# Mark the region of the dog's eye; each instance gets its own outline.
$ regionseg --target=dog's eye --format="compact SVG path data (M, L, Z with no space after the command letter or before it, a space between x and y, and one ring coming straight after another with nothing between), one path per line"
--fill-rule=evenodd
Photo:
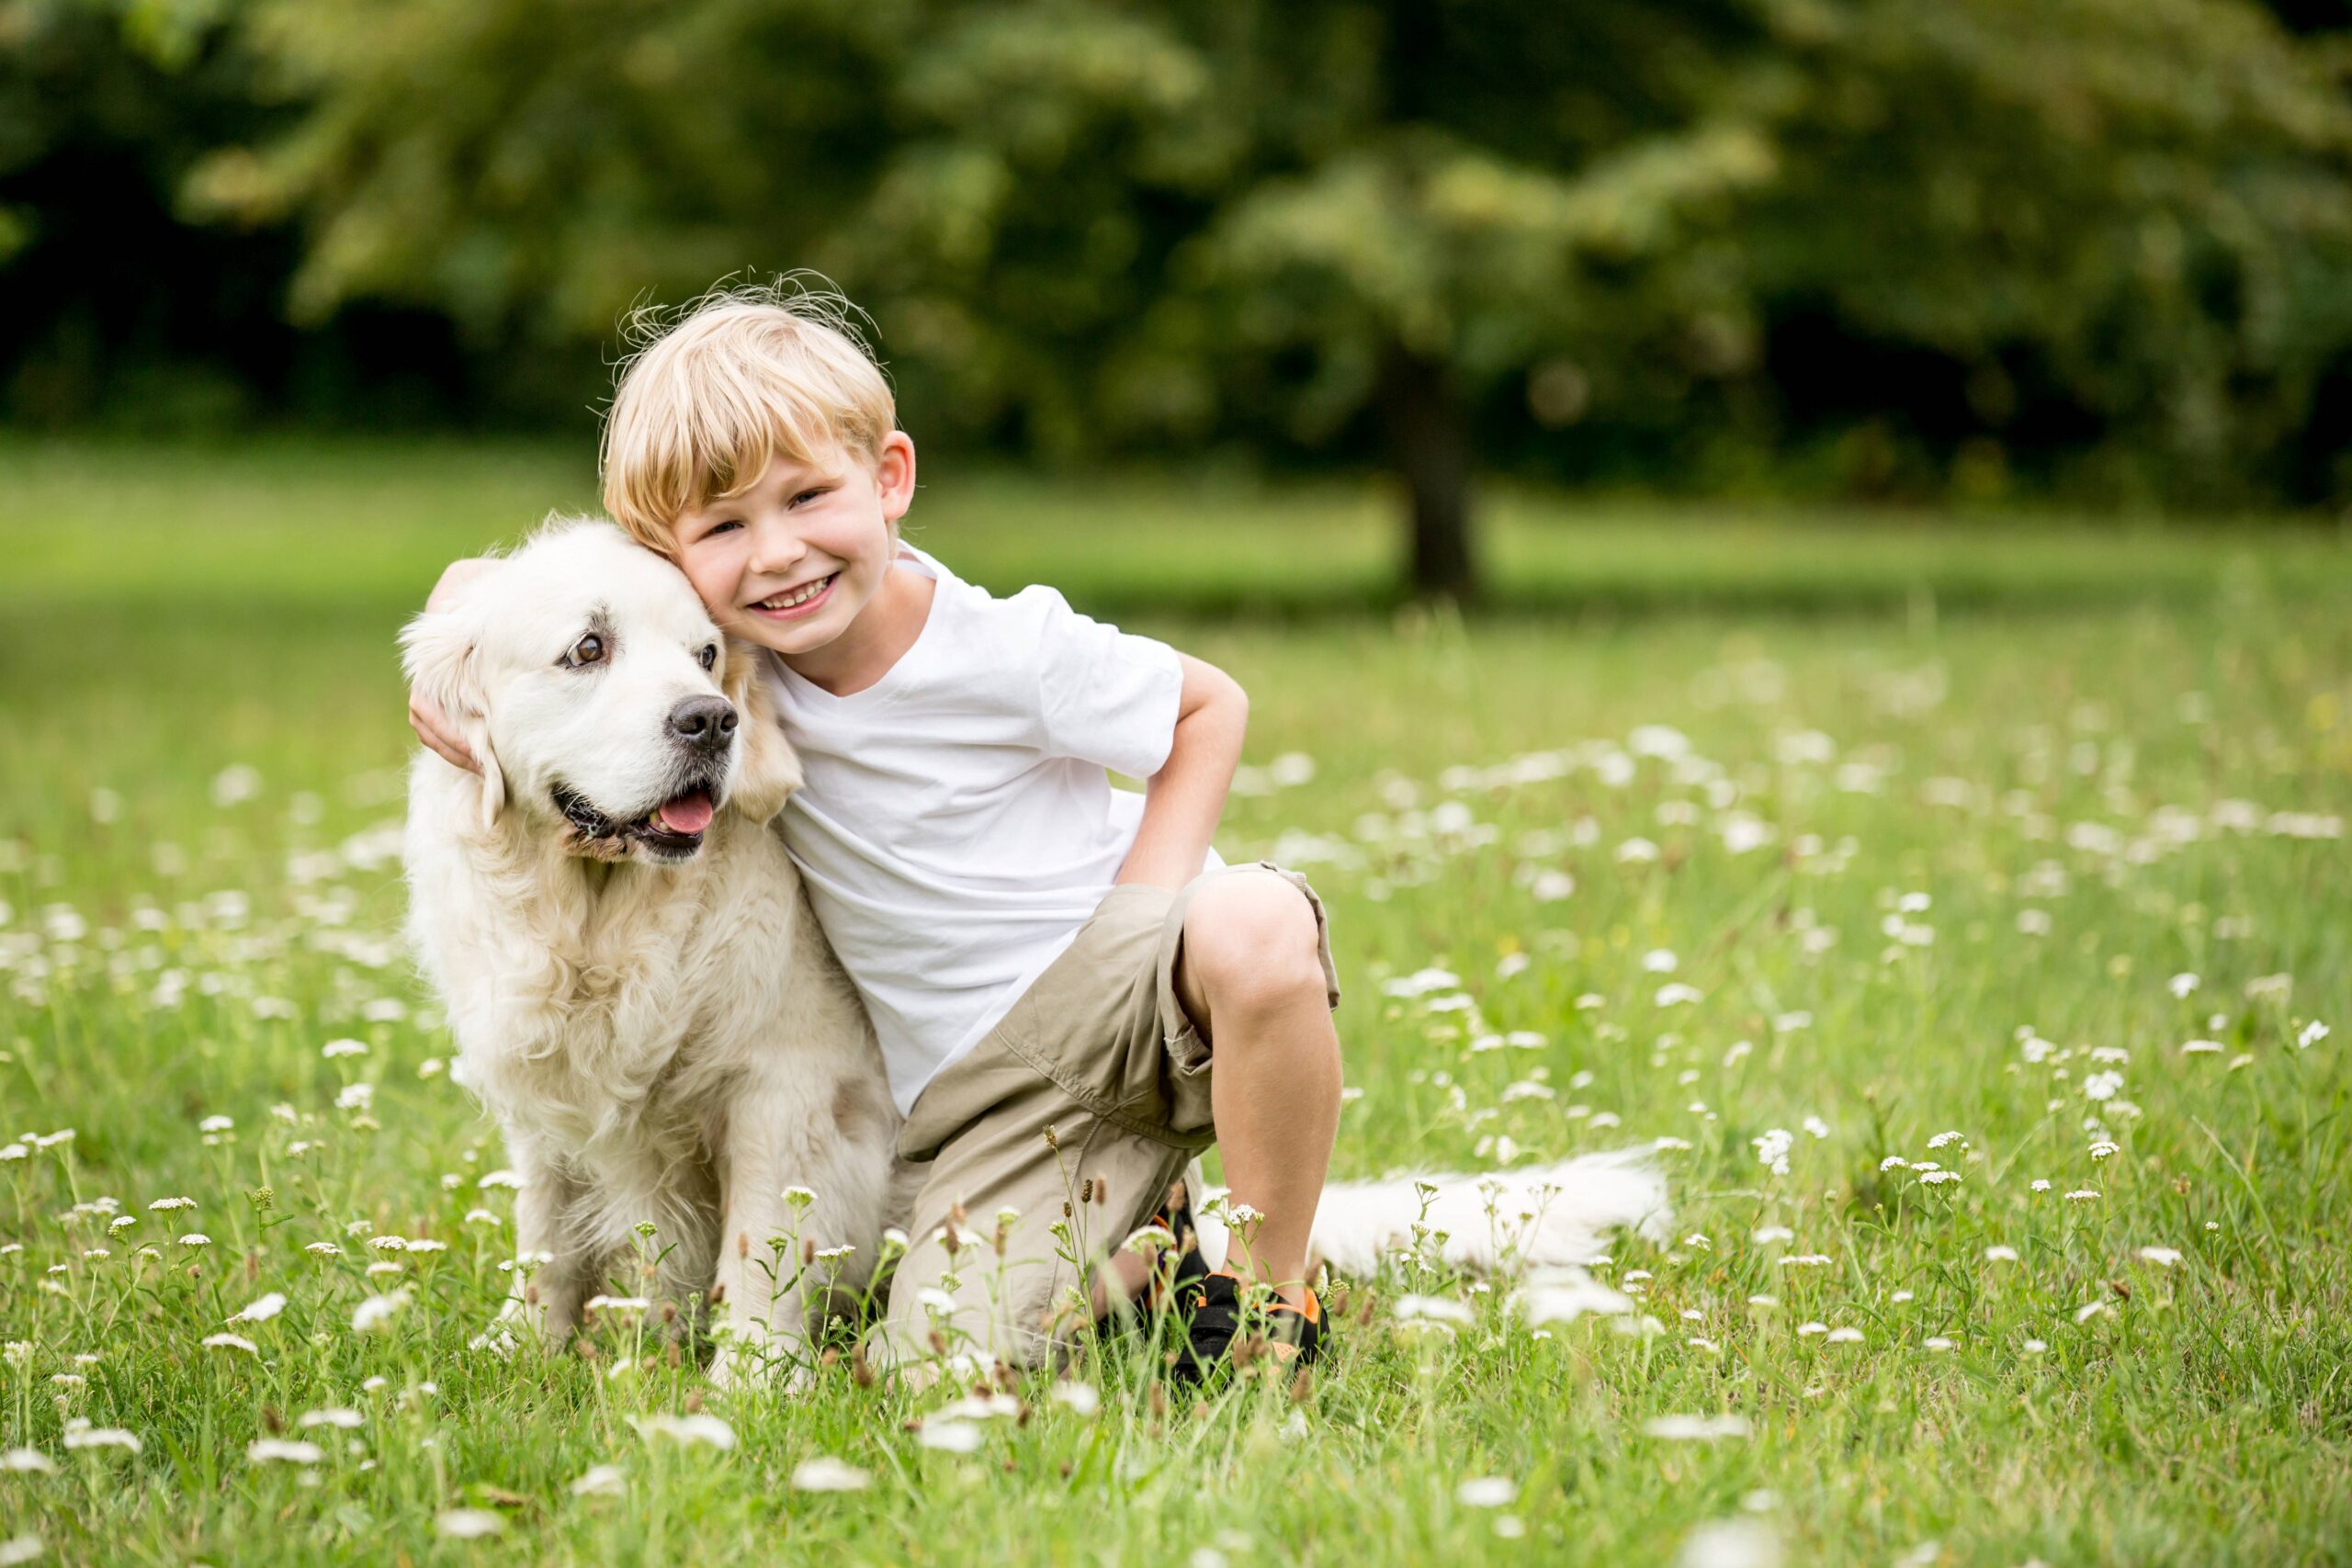
M606 652L604 639L598 634L589 633L575 643L561 662L568 668L578 668L602 661Z
M713 670L717 661L718 654L717 645L707 645L698 651L696 658L701 668L707 671Z

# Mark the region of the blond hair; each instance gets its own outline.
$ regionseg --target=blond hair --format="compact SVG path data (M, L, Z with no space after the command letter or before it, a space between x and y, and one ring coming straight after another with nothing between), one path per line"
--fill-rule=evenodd
M675 520L684 512L751 489L777 457L812 464L843 452L874 466L896 425L894 400L886 378L853 320L856 308L836 292L809 288L796 276L767 285L718 287L675 313L639 310L624 328L635 351L624 359L603 433L600 462L605 504L611 516L641 543L669 554Z

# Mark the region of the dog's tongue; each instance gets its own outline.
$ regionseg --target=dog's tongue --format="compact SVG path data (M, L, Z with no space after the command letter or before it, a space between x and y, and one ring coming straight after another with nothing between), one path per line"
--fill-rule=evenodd
M708 825L714 814L714 806L708 795L702 791L695 791L667 802L657 810L656 817L666 830L680 835L700 834Z

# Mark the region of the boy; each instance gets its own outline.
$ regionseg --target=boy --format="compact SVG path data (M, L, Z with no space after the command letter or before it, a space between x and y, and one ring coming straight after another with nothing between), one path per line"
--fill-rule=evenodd
M1237 1224L1226 1270L1202 1278L1196 1258L1179 1264L1188 1336L1178 1373L1213 1375L1244 1323L1263 1323L1278 1357L1314 1360L1324 1335L1319 1304L1306 1281L1308 1235L1336 1134L1342 1072L1331 1013L1339 996L1320 902L1302 876L1268 865L1224 868L1209 848L1242 744L1248 701L1233 680L1204 662L1078 615L1046 587L996 600L898 538L915 488L915 455L882 376L831 302L805 294L739 289L708 297L627 365L606 423L602 457L605 507L636 538L678 563L721 628L764 651L777 711L806 774L781 823L819 919L873 1018L904 1126L900 1152L929 1164L884 1324L887 1353L901 1362L951 1347L1034 1365L1074 1325L1079 1268L1098 1265L1091 1312L1141 1288L1148 1264L1115 1246L1155 1216L1182 1235L1188 1215L1165 1204L1192 1155L1220 1143ZM434 711L411 707L421 738L460 766L473 763ZM1144 795L1111 789L1105 769L1148 779ZM439 602L463 584L462 562L435 590Z

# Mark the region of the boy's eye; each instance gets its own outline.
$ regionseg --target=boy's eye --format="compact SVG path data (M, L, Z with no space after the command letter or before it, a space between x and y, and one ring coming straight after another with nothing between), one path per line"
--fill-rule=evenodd
M579 668L602 661L606 656L605 641L597 634L591 633L584 636L575 643L561 661L565 668Z
M718 655L718 648L714 645L707 645L698 651L696 658L701 668L707 671L714 669Z
M797 507L803 502L824 495L828 491L821 488L807 490L797 493L793 498L790 504Z

